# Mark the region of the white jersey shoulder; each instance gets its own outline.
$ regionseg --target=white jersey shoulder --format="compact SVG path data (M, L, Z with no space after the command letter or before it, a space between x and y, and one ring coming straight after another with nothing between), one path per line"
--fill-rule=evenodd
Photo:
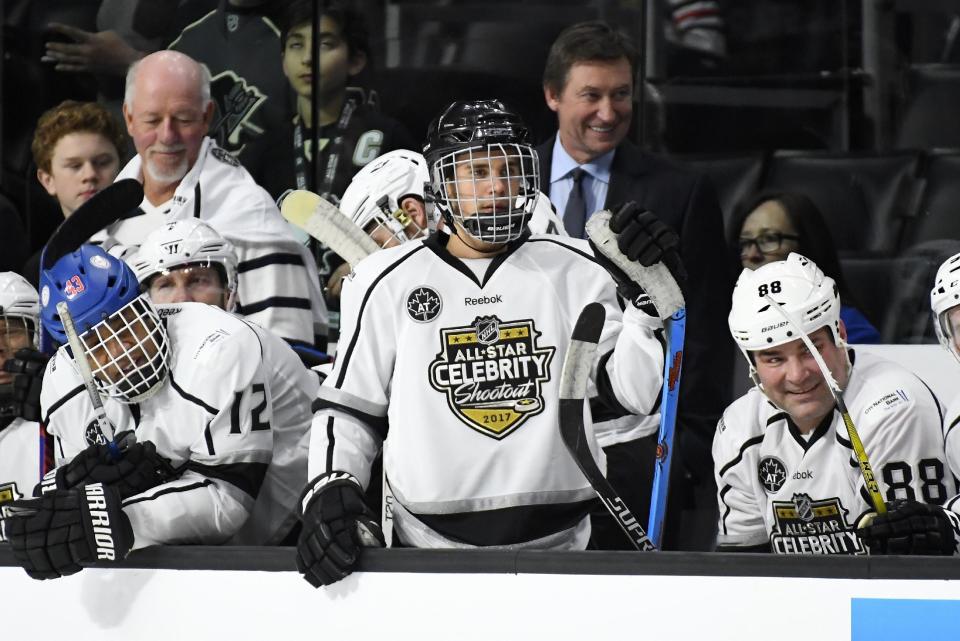
M43 466L43 453L41 445L42 435L40 424L17 417L13 419L9 425L0 429L0 505L8 501L31 496L33 489L40 480Z

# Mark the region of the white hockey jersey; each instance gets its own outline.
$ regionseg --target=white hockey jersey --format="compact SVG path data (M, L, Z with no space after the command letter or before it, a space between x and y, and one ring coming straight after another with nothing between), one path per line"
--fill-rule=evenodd
M326 336L327 313L319 283L314 259L306 247L299 243L267 192L260 187L234 157L206 137L201 148L197 161L180 183L172 199L163 207L158 209L145 200L142 208L146 213L116 223L94 238L115 255L122 257L128 247L139 245L148 234L165 222L195 217L207 222L234 244L239 259L238 280L239 313L285 338L313 344L318 336ZM142 181L142 160L138 154L121 171L116 180L132 178Z
M316 398L323 376L305 367L288 343L271 332L249 322L258 335L263 351L264 366L273 404L272 416L273 456L249 518L230 543L242 545L278 545L290 531L298 519L299 498L307 479L307 461L309 442L309 428L313 417L312 404Z
M718 548L750 548L768 544L773 552L791 554L866 554L865 548L854 532L859 516L872 509L840 412L834 411L813 431L803 436L787 414L774 405L755 387L728 407L719 423L712 446L719 503ZM886 500L908 498L939 505L956 492L956 482L946 464L943 442L943 409L931 390L917 376L896 364L868 353L852 354L854 364L844 398Z
M184 470L180 477L124 500L123 506L135 534L134 549L156 544L221 543L237 532L250 513L272 455L272 400L267 382L271 374L264 369L261 342L250 324L218 308L198 303L173 305L170 313L158 306L166 324L171 348L172 364L167 378L155 395L138 404L126 404L104 397L104 409L116 433L133 429L138 441L152 441L159 453ZM47 428L55 440L55 464L61 466L98 439L99 434L90 400L66 348L62 346L48 364L41 395L41 406Z
M43 473L43 449L41 443L43 437L39 423L16 417L6 427L0 428L0 505L9 501L32 496L33 489L39 483ZM1 528L0 531L0 541L4 540Z
M394 496L394 532L404 544L416 547L504 546L558 549L584 548L590 532L587 510L595 495L559 438L557 389L574 322L587 302L603 303L607 317L592 377L596 401L623 413L642 414L656 412L664 349L655 334L662 322L632 308L621 313L612 279L592 258L586 241L537 235L490 260L460 261L445 250L446 234L434 234L429 239L376 253L365 259L345 281L342 302L344 324L334 370L321 387L311 434L309 477L336 470L352 472L366 487L370 479L370 465L386 437L384 468ZM605 465L599 447L590 443L601 468ZM588 434L593 435L589 407L584 411Z

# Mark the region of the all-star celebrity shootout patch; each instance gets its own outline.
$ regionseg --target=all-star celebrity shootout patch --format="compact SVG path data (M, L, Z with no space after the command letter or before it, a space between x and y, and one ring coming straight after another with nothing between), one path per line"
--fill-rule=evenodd
M538 345L539 333L531 320L505 322L494 316L477 317L469 326L441 329L441 350L429 367L429 379L433 388L446 395L449 407L460 420L476 431L498 440L515 431L531 417L542 412L544 406L541 385L550 380L550 365L556 347Z

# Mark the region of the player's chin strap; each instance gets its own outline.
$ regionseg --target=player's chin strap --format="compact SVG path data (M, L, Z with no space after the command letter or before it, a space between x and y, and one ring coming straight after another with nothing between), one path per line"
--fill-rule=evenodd
M474 246L468 239L476 238L464 230L464 235L458 234L458 226L449 212L443 212L442 216L447 225L452 229L452 234L472 250L482 254L493 256L502 252L510 242L498 244L496 249L490 250L485 250ZM480 243L484 241L477 239Z

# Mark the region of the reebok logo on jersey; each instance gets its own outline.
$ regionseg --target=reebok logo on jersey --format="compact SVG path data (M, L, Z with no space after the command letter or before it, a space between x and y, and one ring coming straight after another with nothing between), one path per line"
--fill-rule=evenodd
M471 325L441 329L441 350L429 367L429 380L432 387L446 395L448 406L463 423L482 434L498 440L513 432L529 419L543 411L544 403L540 385L550 380L550 365L556 347L538 345L539 333L531 320L505 322L494 316L476 317Z
M814 500L804 492L793 495L790 501L774 501L772 505L775 523L770 536L772 551L782 554L815 554L819 555L854 554L859 555L866 554L866 549L847 520L847 511L836 497L820 500Z
M473 306L489 304L497 304L502 303L502 295L498 295L492 296L483 296L478 298L464 297L464 306Z
M92 529L96 546L97 560L115 560L115 547L114 542L104 489L101 482L84 486Z

